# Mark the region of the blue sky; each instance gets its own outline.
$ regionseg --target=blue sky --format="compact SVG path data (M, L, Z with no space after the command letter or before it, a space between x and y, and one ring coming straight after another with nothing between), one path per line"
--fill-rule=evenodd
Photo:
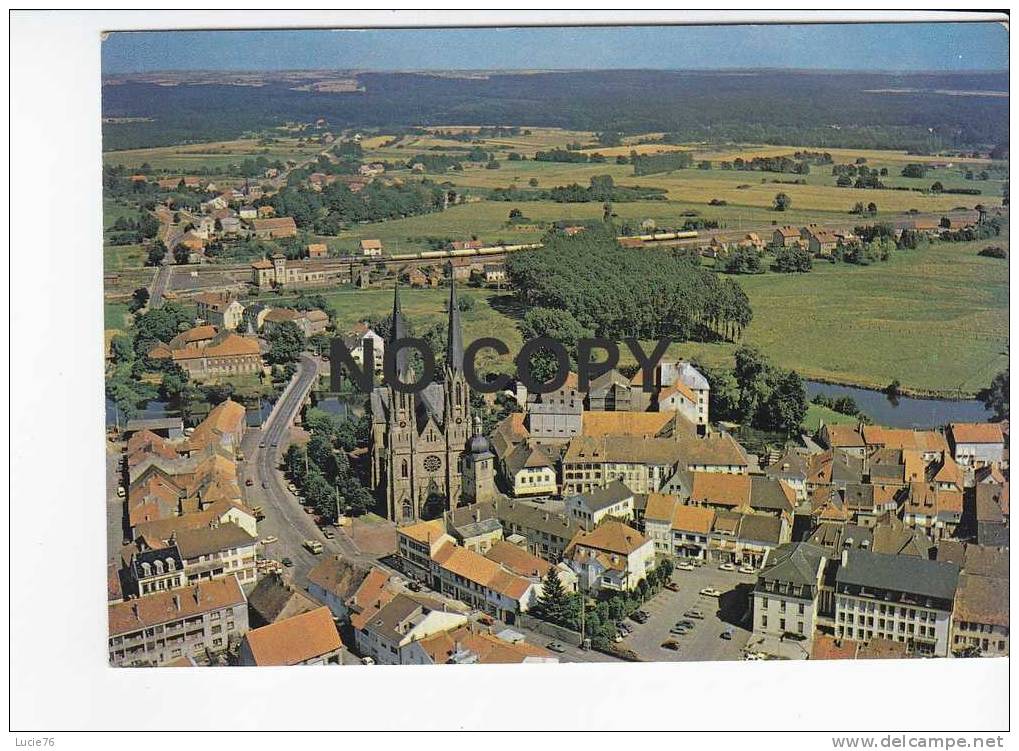
M192 69L257 70L354 68L377 70L435 69L608 68L708 69L756 67L861 70L1002 70L1007 68L1007 31L998 23L943 24L793 25L773 26L547 28L129 32L113 33L103 44L103 72L110 73Z

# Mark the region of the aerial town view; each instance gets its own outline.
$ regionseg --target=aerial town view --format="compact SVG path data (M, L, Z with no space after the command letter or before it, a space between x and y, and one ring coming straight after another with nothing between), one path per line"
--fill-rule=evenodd
M103 43L102 148L103 260L108 656L111 667L330 666L964 658L1009 656L1009 107L1007 33L994 23L953 30L952 66L920 57L941 30L909 25L815 29L824 39L880 40L882 68L811 68L794 48L810 34L784 27L615 29L670 50L717 31L748 42L775 34L787 56L723 66L642 67L603 39L614 29L352 30L112 33ZM600 47L588 67L511 64L502 49L522 41L544 47ZM491 61L424 53L470 33L486 35ZM186 49L234 49L229 65L205 64ZM320 52L347 39L362 58ZM969 66L967 43L998 64Z

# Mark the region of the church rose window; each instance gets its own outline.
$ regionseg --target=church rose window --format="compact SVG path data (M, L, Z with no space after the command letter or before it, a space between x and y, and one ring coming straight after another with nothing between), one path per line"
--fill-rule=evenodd
M441 463L438 457L434 456L428 456L424 461L423 465L425 470L429 472L433 472L437 471L441 467Z

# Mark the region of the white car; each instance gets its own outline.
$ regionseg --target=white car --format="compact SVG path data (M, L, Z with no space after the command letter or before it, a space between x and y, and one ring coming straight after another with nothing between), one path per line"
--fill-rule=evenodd
M736 566L731 563L724 563L718 566L718 570L729 571L736 571Z
M747 565L743 565L738 568L739 573L751 575L756 574L756 570L751 566Z
M723 592L711 587L707 587L700 590L699 593L705 596L717 598L721 596Z
M262 545L269 545L277 542L279 538L273 535L269 535L261 540Z
M695 571L695 566L689 563L680 563L675 566L675 570L686 571Z

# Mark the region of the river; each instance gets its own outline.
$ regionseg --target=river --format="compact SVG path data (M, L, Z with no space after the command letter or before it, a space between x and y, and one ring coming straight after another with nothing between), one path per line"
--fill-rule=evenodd
M952 422L983 422L991 420L994 416L979 400L922 399L911 397L899 397L893 402L883 392L856 387L806 381L808 399L818 394L834 397L852 397L860 410L878 424L892 427L909 428L926 428L942 426Z

